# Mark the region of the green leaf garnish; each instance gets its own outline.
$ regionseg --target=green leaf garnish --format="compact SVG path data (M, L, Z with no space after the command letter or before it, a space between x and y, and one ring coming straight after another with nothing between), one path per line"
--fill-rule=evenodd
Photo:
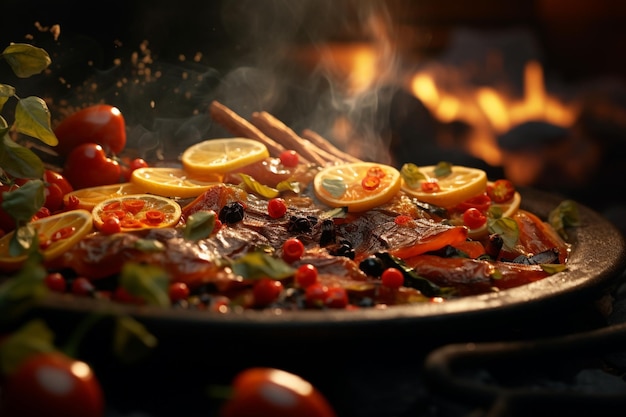
M488 219L488 227L489 233L493 234L497 234L501 236L505 247L511 249L513 249L519 238L519 228L517 224L514 219L507 217L502 218L494 219Z
M565 228L580 226L580 220L578 206L573 200L564 200L555 208L549 213L548 221L561 237L566 240L569 239Z
M162 242L155 239L147 239L141 238L134 242L133 247L143 252L162 252L166 250L165 246Z
M47 68L52 63L49 55L45 50L28 44L18 43L11 43L0 55L0 57L5 59L17 76L21 78L27 78L34 75L39 74Z
M52 130L50 121L51 117L50 112L44 100L38 97L31 96L18 101L16 108L14 128L19 132L38 139L51 146L56 146L58 143L58 139Z
M335 198L339 198L346 192L347 188L347 184L342 179L338 178L324 178L321 183L322 187L327 191Z
M23 265L17 273L9 279L5 280L0 286L0 322L14 318L19 315L30 307L31 303L39 299L47 294L48 290L45 285L44 280L47 274L47 270L42 266L42 255L37 251L33 250L29 254Z
M340 207L325 211L325 212L321 213L319 217L322 219L341 218L345 218L348 212L348 207L344 206L345 207Z
M141 298L149 304L158 306L167 307L171 304L169 299L168 290L170 279L166 271L159 266L134 262L126 262L123 266L120 275L120 285L131 294Z
M249 175L240 173L239 174L247 188L253 192L267 199L277 197L280 195L280 192L276 189L265 185L259 182Z
M401 168L400 172L401 176L407 185L411 188L415 188L419 187L420 182L427 179L425 175L421 172L418 166L412 163L405 163Z
M40 158L33 152L29 149L17 143L11 139L6 132L0 142L0 166L4 171L17 178L28 178L33 179L42 177L44 173L44 165Z
M266 253L257 251L248 253L238 258L232 262L231 267L236 274L241 276L245 279L257 279L267 277L277 279L281 279L293 276L295 269L281 259L276 258Z
M552 275L561 272L565 271L567 269L567 265L563 264L540 264L541 268L546 272Z
M186 239L196 241L207 238L212 232L215 226L216 220L216 213L212 210L203 210L192 214L187 218L183 234Z
M121 316L116 318L113 340L113 351L119 359L126 363L131 363L143 358L155 348L158 344L158 339L148 331L146 327L141 323L129 316Z
M300 183L297 181L289 181L285 180L278 183L276 189L281 192L286 191L290 191L296 194L300 194L301 188Z
M51 352L56 350L54 343L54 334L42 319L34 319L24 324L19 328L11 333L0 345L0 374L7 375L14 371L22 362L25 359L31 355L37 353Z
M444 177L452 173L452 164L448 162L442 161L435 166L434 173L437 178L439 178Z

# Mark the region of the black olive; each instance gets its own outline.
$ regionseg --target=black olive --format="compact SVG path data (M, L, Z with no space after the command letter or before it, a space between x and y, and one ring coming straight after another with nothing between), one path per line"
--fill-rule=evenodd
M290 232L301 233L308 233L312 231L312 225L316 223L317 219L311 216L306 217L300 216L291 216L289 220L288 229Z
M242 203L238 202L232 202L227 204L221 209L219 213L218 218L222 223L227 224L234 224L244 219L244 207Z
M334 221L331 219L325 219L322 223L321 229L320 244L321 247L325 247L329 245L334 244L336 239L336 234Z
M356 253L354 249L350 243L343 240L335 250L332 255L338 256L342 256L346 257L350 259L354 259L356 255Z
M360 270L370 276L375 277L380 277L385 268L384 267L382 260L374 256L369 256L371 257L366 258L360 262L359 266Z

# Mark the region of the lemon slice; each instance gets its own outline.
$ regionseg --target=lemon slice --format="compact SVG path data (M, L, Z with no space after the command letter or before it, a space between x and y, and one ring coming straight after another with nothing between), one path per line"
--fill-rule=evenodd
M188 173L182 169L167 167L147 167L134 170L129 181L144 192L167 197L188 198L197 197L212 186L221 181L221 175L217 174L207 174L201 179L189 178Z
M156 195L148 194L131 194L105 200L97 204L92 211L93 223L97 229L101 229L106 219L110 216L117 217L120 221L121 231L129 231L150 228L158 228L175 226L179 222L182 211L180 205L172 199Z
M56 214L36 220L31 223L38 234L40 247L44 260L48 261L59 256L93 230L92 216L90 212L82 209L78 209ZM9 253L10 240L15 232L14 231L0 238L0 268L4 270L15 270L22 266L28 255L12 256Z
M91 212L95 205L102 201L112 197L146 192L140 186L127 182L126 183L114 184L78 189L64 195L63 200L66 207L71 206L70 197L73 196L78 199L78 205L74 208L87 210Z
M235 137L233 138L213 139L202 141L187 148L181 156L181 160L184 170L194 177L202 177L208 174L220 173L223 174L269 157L269 152L266 146L261 142L251 139Z
M364 162L357 162L335 166L330 166L317 173L314 179L314 191L317 198L323 203L332 207L347 207L349 212L362 212L384 204L397 194L401 186L401 179L399 171L393 167L383 164Z
M446 208L450 208L474 196L481 194L486 189L487 181L487 176L484 170L456 165L451 167L451 173L443 177L436 177L435 172L436 166L427 166L419 168L420 172L424 174L427 179L418 181L413 187L408 185L406 181L402 180L402 190L409 195L416 198L421 201L441 207ZM430 180L438 185L439 190L435 191L424 191L421 184Z
M521 203L521 195L516 191L512 199L506 202L502 203L491 203L492 210L494 208L499 208L501 212L501 217L512 217L519 208ZM478 228L470 229L468 233L468 237L475 239L480 239L488 234L487 222L486 224Z

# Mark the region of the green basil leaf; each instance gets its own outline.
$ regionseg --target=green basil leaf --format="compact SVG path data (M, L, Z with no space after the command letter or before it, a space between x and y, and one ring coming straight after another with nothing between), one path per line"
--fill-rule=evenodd
M16 76L23 78L27 78L33 75L39 74L47 68L52 63L49 55L45 50L28 44L18 43L13 43L6 48L2 53L2 56L11 67Z
M250 252L232 262L231 267L236 274L241 276L245 279L259 279L264 277L268 277L276 279L281 279L293 276L295 269L281 259L273 257L269 254L262 252Z
M452 173L452 164L448 162L442 161L435 166L434 173L437 178L439 178L444 177Z
M412 163L405 163L401 168L400 173L407 186L411 188L416 188L420 186L420 182L427 179L425 175L421 172L418 166Z
M581 224L579 215L578 206L573 200L564 200L555 208L549 213L548 220L549 223L563 239L567 240L568 236L566 232L566 228L571 227L576 227Z
M212 232L215 226L216 220L216 213L212 210L201 210L191 215L187 218L183 234L186 239L196 241L207 238Z
M17 178L24 178L33 179L43 177L45 168L43 163L37 155L29 149L17 143L11 139L6 132L2 137L2 141L0 141L0 167L9 174Z
M120 285L131 294L141 298L151 305L166 307L171 305L168 293L168 289L170 280L169 276L165 270L158 266L133 262L128 262L123 265L120 275Z
M31 96L26 98L19 100L16 107L14 127L17 131L24 134L40 140L46 144L52 146L57 146L58 140L51 127L51 119L50 112L44 100L38 97Z
M513 249L519 238L519 228L517 224L514 219L507 217L495 219L488 219L488 227L489 233L501 235L505 248Z
M116 318L113 340L113 351L120 360L126 363L133 363L145 357L158 345L158 339L152 334L148 330L143 324L129 316L120 316Z

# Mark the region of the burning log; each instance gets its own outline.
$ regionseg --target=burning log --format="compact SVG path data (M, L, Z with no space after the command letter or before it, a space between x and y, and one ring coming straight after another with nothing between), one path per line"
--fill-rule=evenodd
M253 125L270 137L274 138L278 142L288 149L292 149L298 152L300 156L323 167L327 162L331 162L320 155L320 149L316 149L309 141L298 136L294 131L268 112L253 112L251 121ZM335 158L331 155L327 155L335 162Z
M350 162L360 162L361 160L343 151L336 147L329 141L325 138L320 135L316 132L310 129L304 129L301 134L302 138L308 141L317 147L321 150L331 155L341 161Z

